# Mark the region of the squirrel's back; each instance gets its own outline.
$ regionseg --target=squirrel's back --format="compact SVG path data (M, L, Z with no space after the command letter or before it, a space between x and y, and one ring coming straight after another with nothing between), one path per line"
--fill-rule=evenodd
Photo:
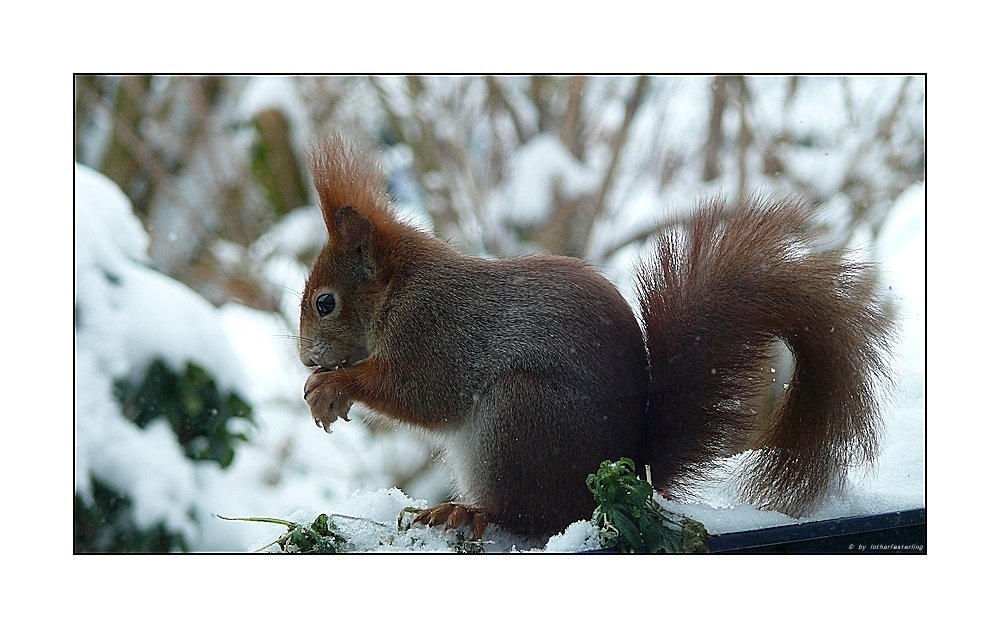
M405 303L386 311L381 342L406 358L408 368L420 376L403 378L420 386L403 385L397 394L413 396L406 402L428 418L420 426L439 435L446 445L444 453L463 501L480 504L493 522L527 533L551 533L594 509L584 479L606 459L637 454L648 389L647 357L641 331L631 308L611 283L580 260L554 256L535 256L503 260L474 259L456 253L456 263L430 264L406 274L406 281L387 303Z

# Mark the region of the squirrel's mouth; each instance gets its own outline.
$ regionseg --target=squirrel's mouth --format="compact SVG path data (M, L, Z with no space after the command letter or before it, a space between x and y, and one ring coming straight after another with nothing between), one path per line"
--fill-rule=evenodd
M355 366L367 360L370 356L369 348L360 343L337 347L332 347L330 343L303 338L300 350L300 361L308 368L318 368L324 371L330 371Z
M327 372L355 366L367 361L370 357L368 354L358 359L348 357L337 363L329 364L318 364L314 361L306 366L313 366L317 367L314 372Z

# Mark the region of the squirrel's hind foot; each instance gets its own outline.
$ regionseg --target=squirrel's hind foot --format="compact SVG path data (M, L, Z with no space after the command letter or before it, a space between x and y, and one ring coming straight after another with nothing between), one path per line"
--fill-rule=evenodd
M429 526L444 525L446 530L458 528L462 526L468 526L471 530L474 539L481 539L488 523L485 512L480 508L473 506L452 502L448 502L420 511L414 522Z

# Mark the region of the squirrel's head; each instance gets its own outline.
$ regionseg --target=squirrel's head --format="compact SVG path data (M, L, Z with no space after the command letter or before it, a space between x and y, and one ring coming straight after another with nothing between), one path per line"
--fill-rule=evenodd
M332 369L353 364L367 358L371 352L369 329L373 308L384 286L378 280L372 254L373 225L351 206L344 206L332 211L323 210L330 240L320 253L306 282L300 309L300 358L305 366Z
M377 236L392 231L394 223L390 197L385 186L385 179L376 163L363 155L359 149L335 135L319 142L312 151L310 165L328 236L328 242L318 256L305 286L300 311L300 359L306 366L332 369L365 360L372 352L370 328L374 310L386 288L376 258Z

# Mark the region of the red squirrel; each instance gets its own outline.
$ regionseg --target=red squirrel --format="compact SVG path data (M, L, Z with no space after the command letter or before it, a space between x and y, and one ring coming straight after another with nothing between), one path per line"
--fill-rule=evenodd
M684 231L663 231L656 239L652 258L638 269L639 318L614 286L582 260L543 254L511 259L482 259L467 255L397 218L379 167L345 142L334 137L317 145L310 164L329 238L306 282L301 304L300 360L315 371L306 381L304 395L316 424L327 429L357 401L384 417L436 436L456 483L458 500L421 511L417 523L469 527L480 538L488 522L527 535L551 534L593 513L594 501L584 481L604 461L627 457L650 468L655 487L673 496L680 495L718 458L753 449L737 476L742 496L751 503L797 516L807 513L851 465L874 461L880 427L880 385L888 380L894 324L877 294L874 267L845 259L841 252L815 250L812 210L792 199L746 199L726 210L721 200L705 204ZM796 361L790 383L770 416L758 417L754 402L772 375L768 360L776 339L786 343Z

